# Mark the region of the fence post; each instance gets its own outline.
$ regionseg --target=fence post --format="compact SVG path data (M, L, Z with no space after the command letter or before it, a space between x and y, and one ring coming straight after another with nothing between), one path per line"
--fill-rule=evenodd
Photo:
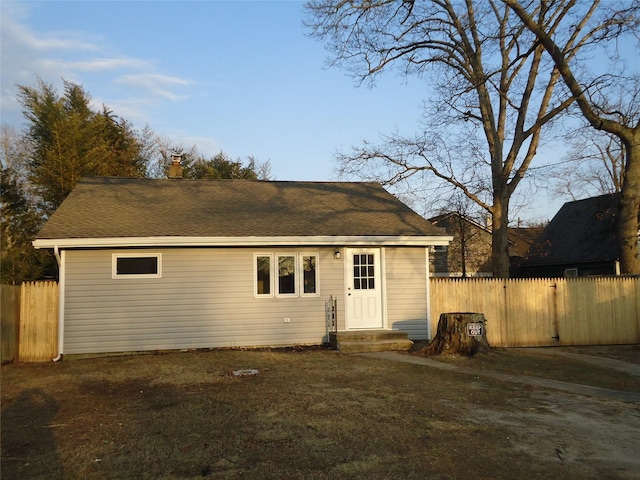
M1 333L1 344L0 348L1 352L1 363L4 364L17 360L18 353L20 310L20 286L3 284L1 287L1 311L0 315Z

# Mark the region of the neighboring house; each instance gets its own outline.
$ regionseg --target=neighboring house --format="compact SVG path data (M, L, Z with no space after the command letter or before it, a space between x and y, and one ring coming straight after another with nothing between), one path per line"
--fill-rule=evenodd
M457 212L450 212L428 219L436 226L443 229L454 238L449 245L435 247L432 257L432 266L433 276L444 277L492 277L492 265L491 261L492 247L491 229Z
M34 243L35 248L53 249L60 266L59 353L71 354L195 348L319 344L327 341L329 327L325 308L330 298L337 300L337 331L374 329L406 331L412 339L428 338L429 274L428 251L435 246L445 246L451 238L375 183L216 180L88 178L82 180L44 226Z
M526 256L529 249L536 239L542 234L544 227L509 227L508 230L509 246L510 268L510 277L518 277L520 265L523 260Z
M485 226L468 217L456 212L450 212L428 219L435 225L443 229L454 238L448 246L435 246L431 258L433 276L446 277L492 277L492 230L490 226ZM508 229L509 243L509 256L512 264L516 264L529 247L534 238L542 231L537 228L510 228Z
M617 221L619 205L619 194L609 194L565 203L532 245L520 265L519 277L550 277L604 275L616 275L619 271L619 253L617 229Z

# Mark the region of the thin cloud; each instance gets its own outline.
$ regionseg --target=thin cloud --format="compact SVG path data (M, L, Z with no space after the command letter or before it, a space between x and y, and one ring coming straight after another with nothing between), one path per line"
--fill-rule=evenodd
M2 4L1 27L1 81L2 87L0 101L2 112L2 122L17 125L22 123L21 108L17 100L17 85L32 85L38 77L58 88L62 88L62 79L83 85L90 94L99 96L111 108L121 105L126 106L126 111L116 111L116 114L135 119L146 119L150 117L149 111L163 102L176 102L188 97L179 90L193 83L187 79L155 73L156 66L152 60L107 53L108 41L89 32L35 31L29 24L29 16L33 8L12 2ZM136 90L135 101L131 102L132 90Z
M117 79L117 82L128 86L150 92L159 97L174 101L185 99L187 95L179 95L174 93L169 88L176 87L184 87L193 83L186 79L158 74L150 73L142 73L123 76Z
M70 51L100 51L101 47L97 44L81 38L79 34L56 32L38 36L22 25L11 24L5 25L9 22L2 22L2 29L9 28L6 34L12 36L16 41L33 50L42 52L63 50Z
M138 69L151 68L153 63L143 60L131 58L120 57L118 58L97 58L86 60L67 62L67 67L70 69L80 71L89 71L93 72L129 69Z
M61 50L78 51L99 51L101 48L98 39L90 40L87 34L76 32L57 32L37 33L20 21L28 16L29 9L22 4L11 2L3 4L2 9L2 14L0 18L0 25L2 32L2 42L9 41L15 45L20 45L28 50L41 51L57 51Z
M148 112L154 108L158 103L157 99L136 97L123 98L114 99L93 98L91 103L93 110L102 110L103 105L107 105L110 110L115 113L118 117L123 118L133 123L138 129L149 123L149 116Z
M213 157L222 151L222 146L220 142L214 138L199 136L192 136L188 135L184 132L175 132L175 138L180 138L185 145L195 145L200 153L206 157Z

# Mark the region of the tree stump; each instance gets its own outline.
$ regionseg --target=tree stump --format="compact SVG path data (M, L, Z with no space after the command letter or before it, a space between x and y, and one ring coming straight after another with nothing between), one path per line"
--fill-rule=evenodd
M487 353L491 350L486 337L486 321L483 313L442 313L440 316L436 334L429 345L420 352L428 357L430 355L457 354L471 357L477 353Z

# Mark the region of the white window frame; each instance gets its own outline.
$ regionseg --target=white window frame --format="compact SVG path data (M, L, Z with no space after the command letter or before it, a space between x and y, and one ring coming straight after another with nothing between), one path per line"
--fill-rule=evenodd
M112 279L139 279L143 278L147 279L152 278L162 278L162 253L141 253L116 253L112 254ZM157 258L157 273L153 274L118 274L117 267L117 261L121 258Z
M282 252L284 253L275 253L275 266L274 270L275 284L275 296L278 298L291 298L299 296L299 269L300 271L298 254L292 253ZM280 258L284 257L293 257L294 261L294 293L281 293L279 287L280 287L279 276L279 264Z
M253 275L253 293L255 298L277 298L320 297L320 292L319 280L320 278L319 271L320 255L316 252L302 252L298 253L284 252L257 252L253 254L253 265L252 269ZM295 293L280 293L279 288L279 259L282 257L293 257L295 262L294 273L296 277L294 285ZM257 259L260 257L269 257L271 269L270 267L269 277L271 288L270 294L259 294L258 291ZM315 273L315 281L316 291L313 293L304 293L304 284L303 258L311 256L316 258Z
M252 266L254 289L253 287L254 297L257 298L273 298L275 289L274 278L274 253L254 253L253 258L253 268ZM269 274L270 286L271 286L269 294L262 294L258 293L258 276L257 259L260 257L268 257L270 260L270 270Z
M302 252L298 254L299 262L298 261L299 276L299 289L301 297L316 297L320 296L320 292L319 279L320 278L319 271L320 255L316 252ZM315 287L316 291L313 293L304 293L304 281L303 258L305 257L315 257L316 261L315 266Z

